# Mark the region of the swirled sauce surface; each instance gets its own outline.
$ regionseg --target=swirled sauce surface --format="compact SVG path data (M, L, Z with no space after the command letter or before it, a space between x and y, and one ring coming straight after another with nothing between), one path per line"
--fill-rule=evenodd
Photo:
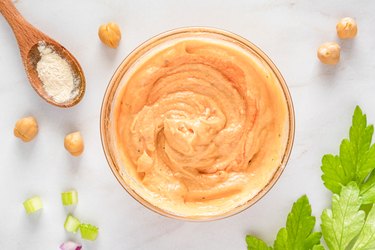
M286 147L289 128L288 108L283 91L276 77L268 65L254 54L227 44L202 39L179 40L145 58L127 78L125 87L117 99L115 119L117 144L124 162L125 172L134 180L130 184L134 191L157 207L182 216L209 216L225 213L251 199L267 185L279 167Z

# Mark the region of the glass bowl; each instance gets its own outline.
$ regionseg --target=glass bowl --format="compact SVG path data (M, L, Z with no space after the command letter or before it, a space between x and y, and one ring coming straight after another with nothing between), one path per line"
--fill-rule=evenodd
M126 57L117 69L109 83L102 103L100 127L101 127L101 139L106 158L113 173L118 181L127 192L136 200L144 206L159 214L172 218L193 221L209 221L224 218L240 212L246 209L255 203L268 192L279 178L285 167L290 155L293 143L295 126L293 105L289 91L285 82L280 72L270 59L257 47L252 43L241 37L232 33L218 29L202 27L188 27L169 31L156 36L142 44ZM173 211L169 211L161 208L153 204L140 195L130 184L134 179L125 170L123 161L119 155L119 149L117 148L115 127L114 120L114 112L118 96L126 84L127 74L133 65L143 56L148 52L157 46L161 47L169 42L177 39L192 38L198 38L196 37L215 39L222 41L228 42L245 50L255 56L273 75L279 84L284 95L288 114L287 139L285 149L280 164L263 187L247 201L228 211L219 214L211 215L182 215Z

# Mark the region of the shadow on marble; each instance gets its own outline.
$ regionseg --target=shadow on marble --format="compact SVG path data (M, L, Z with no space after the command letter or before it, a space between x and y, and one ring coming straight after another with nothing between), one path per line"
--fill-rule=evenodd
M341 56L346 58L347 59L351 59L346 57L350 56L355 53L359 53L357 52L356 51L356 39L348 39L346 40L341 40L339 43L339 44L341 48Z
M29 142L24 142L19 139L20 138L15 138L13 146L16 148L12 151L14 152L17 152L18 158L19 158L26 162L26 165L28 165L30 159L35 152L35 148L37 148L38 139L36 136L36 138Z
M114 49L112 48L106 47L106 46L102 44L98 44L98 46L97 50L99 54L97 58L101 58L106 64L112 65L116 60L116 59L119 55L119 51L121 46L122 46L120 42L119 48ZM117 65L114 65L113 69L114 71L117 67Z
M320 78L318 79L326 82L324 83L331 84L335 84L335 79L336 79L339 72L345 69L345 66L344 65L340 65L340 61L337 65L330 65L324 64L319 62L319 64L317 67L317 76Z
M66 151L66 156L67 168L71 174L77 174L79 172L81 164L81 160L82 161L80 156L76 157L71 155L67 152Z

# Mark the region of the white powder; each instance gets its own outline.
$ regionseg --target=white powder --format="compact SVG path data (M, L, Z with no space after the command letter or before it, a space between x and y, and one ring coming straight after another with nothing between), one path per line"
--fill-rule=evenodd
M68 62L58 54L55 51L52 46L48 46L43 42L39 42L38 46L38 50L40 54L40 59L37 64L36 68L40 79L42 81L43 87L47 94L52 97L55 102L59 103L63 103L73 99L77 96L79 92L80 78L76 77L72 70L72 69Z

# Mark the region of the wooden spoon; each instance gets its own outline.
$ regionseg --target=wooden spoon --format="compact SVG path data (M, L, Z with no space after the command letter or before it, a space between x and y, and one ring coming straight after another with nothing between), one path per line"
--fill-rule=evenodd
M11 0L0 0L0 11L11 27L14 33L18 43L23 63L29 80L32 86L41 97L49 103L59 107L63 107L64 108L74 106L83 98L85 91L85 78L81 67L78 62L71 53L60 44L34 27L24 19L14 6ZM36 68L36 64L40 59L40 54L38 50L38 46L42 41L49 47L53 48L53 50L68 62L73 72L74 77L79 78L80 80L79 92L75 97L63 103L57 102L50 96L46 92L43 87L43 84L39 78Z

